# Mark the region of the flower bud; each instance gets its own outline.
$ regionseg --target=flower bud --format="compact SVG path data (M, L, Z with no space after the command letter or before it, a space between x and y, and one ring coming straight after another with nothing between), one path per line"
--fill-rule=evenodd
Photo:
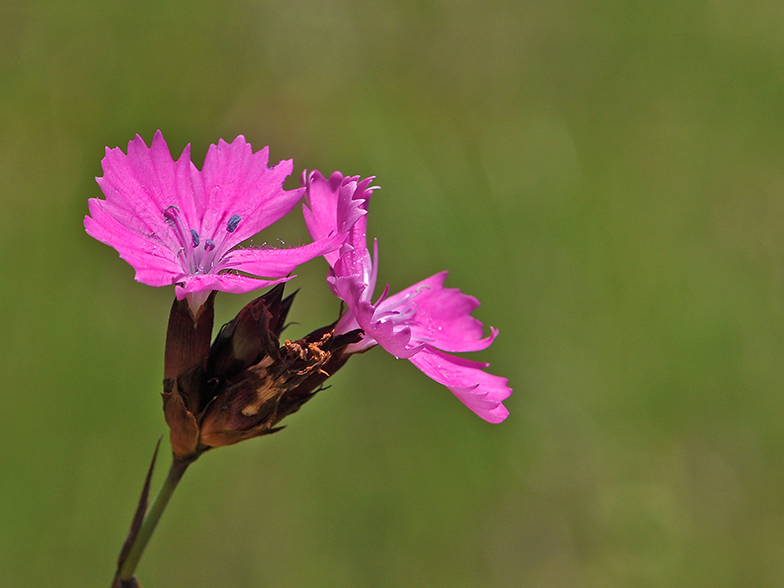
M191 314L187 300L175 300L172 306L167 331L164 366L164 384L163 401L164 415L170 430L170 439L175 457L182 460L192 459L197 455L198 437L198 425L196 416L201 412L204 380L203 376L208 360L214 317L214 291L207 299L196 318Z
M165 417L171 431L170 438L175 458L185 461L193 460L206 450L281 430L276 425L286 416L296 411L320 389L324 381L347 362L346 347L361 340L360 330L336 335L334 323L294 342L287 340L280 346L279 339L294 297L282 298L284 287L280 285L246 305L234 319L222 327L212 345L208 347L213 314L212 297L205 304L205 309L194 322L186 303L175 302L171 312L167 342L163 399Z

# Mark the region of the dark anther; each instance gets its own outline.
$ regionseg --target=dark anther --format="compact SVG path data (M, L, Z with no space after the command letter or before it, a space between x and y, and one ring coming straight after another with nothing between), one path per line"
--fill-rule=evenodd
M172 224L176 217L175 213L172 211L180 212L180 209L175 205L170 205L165 209L163 213L164 219L167 223Z
M240 215L235 214L230 217L228 221L226 230L231 233L235 231L241 219Z

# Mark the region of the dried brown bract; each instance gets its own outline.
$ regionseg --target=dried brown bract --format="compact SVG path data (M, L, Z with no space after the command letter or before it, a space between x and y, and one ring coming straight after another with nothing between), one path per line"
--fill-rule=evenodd
M285 340L281 346L278 341L294 296L282 298L283 289L282 284L248 304L233 321L224 325L211 346L205 345L205 336L212 328L212 301L196 322L188 312L186 304L175 301L170 318L167 345L163 400L165 417L171 430L171 442L176 460L190 461L208 449L227 445L280 430L277 425L282 419L296 411L320 389L325 380L345 364L350 355L344 353L347 346L362 339L360 330L335 336L333 325L322 328L297 341Z

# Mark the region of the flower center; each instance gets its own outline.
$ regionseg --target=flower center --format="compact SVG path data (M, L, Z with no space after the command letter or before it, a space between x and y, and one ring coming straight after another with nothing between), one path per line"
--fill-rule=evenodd
M209 238L203 239L195 229L186 227L183 222L180 209L174 205L166 207L163 213L164 220L171 229L179 247L176 252L186 272L191 275L206 274L212 273L218 261L232 245L228 236L236 230L242 219L239 215L235 214L228 219L225 230L217 235L213 235L214 239Z
M374 319L381 322L392 322L396 327L406 325L416 315L418 308L415 298L424 290L428 290L428 286L423 286L414 291L409 293L401 299L392 304L384 300L388 291L388 287L376 303L376 311L374 314Z

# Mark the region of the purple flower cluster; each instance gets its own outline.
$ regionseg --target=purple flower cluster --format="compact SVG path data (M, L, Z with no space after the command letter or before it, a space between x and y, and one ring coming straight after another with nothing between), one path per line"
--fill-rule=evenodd
M345 357L378 345L396 357L407 359L430 378L447 387L462 402L484 420L498 424L509 415L502 402L512 393L505 379L485 372L487 365L451 354L486 349L499 333L494 327L486 338L482 323L470 315L480 302L456 289L443 287L447 272L438 273L391 296L387 287L377 299L373 299L378 269L378 243L374 241L372 258L367 246L366 228L372 178L345 177L337 171L327 179L318 172L303 173L301 189L283 190L283 183L294 169L291 160L268 166L268 147L256 153L241 135L230 144L222 141L210 146L201 172L190 160L189 146L175 162L159 130L148 147L139 135L129 143L127 155L120 148L108 149L102 162L104 176L97 179L106 199L91 198L85 224L87 234L112 247L136 270L136 281L153 286L175 285L176 299L186 301L195 319L213 291L243 293L288 281L297 265L322 255L331 267L326 278L332 293L345 303L345 310L332 330L335 337L360 330L361 339L344 348ZM313 243L290 248L240 247L238 245L291 212L304 196L303 215Z

